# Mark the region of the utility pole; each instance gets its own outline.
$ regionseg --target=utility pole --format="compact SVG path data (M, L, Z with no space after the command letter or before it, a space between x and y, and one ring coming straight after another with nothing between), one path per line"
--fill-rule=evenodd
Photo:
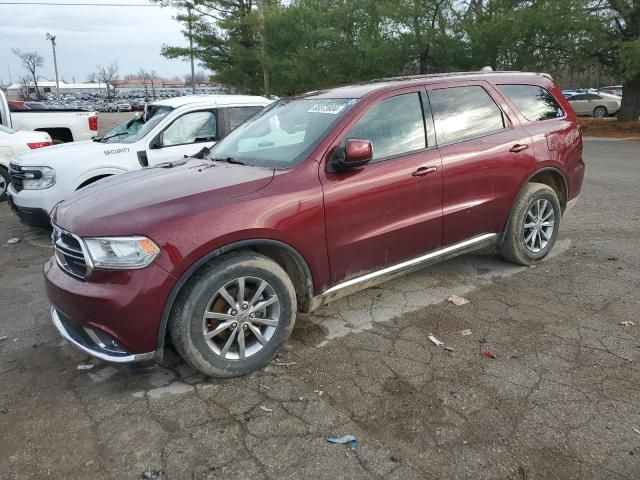
M190 54L191 72L192 94L195 94L195 77L194 54L193 46L192 23L192 12L193 12L191 4L187 3L186 5L188 10L188 28L189 34Z
M46 33L46 39L50 41L51 41L52 45L53 52L54 64L56 83L56 95L58 100L60 100L59 87L59 83L57 63L56 50L56 37L51 35L50 33Z
M264 6L263 4L264 0L256 0L258 11L260 27L261 39L262 64L263 68L264 96L268 95L270 86L269 84L270 82L268 68L266 64L266 36L265 32L264 11Z

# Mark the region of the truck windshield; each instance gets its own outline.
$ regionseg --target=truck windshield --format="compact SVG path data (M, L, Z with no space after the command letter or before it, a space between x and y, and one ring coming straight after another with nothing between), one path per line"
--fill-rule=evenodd
M332 126L356 103L356 99L296 99L278 101L259 114L240 126L212 148L209 157L215 160L225 160L250 165L281 169L292 167L304 159Z
M138 141L145 137L147 133L155 127L173 108L168 106L154 105L149 105L145 115L138 115L126 122L116 127L101 138L96 140L102 143L133 143Z

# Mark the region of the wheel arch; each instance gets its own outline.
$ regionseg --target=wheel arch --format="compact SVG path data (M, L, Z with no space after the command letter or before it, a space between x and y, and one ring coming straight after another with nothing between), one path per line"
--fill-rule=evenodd
M295 288L298 307L300 312L310 312L314 307L314 292L312 276L308 264L304 258L295 248L281 241L270 239L263 239L258 238L238 241L220 247L198 259L180 276L172 288L163 308L158 331L157 343L158 347L156 356L158 361L162 360L167 332L168 321L173 307L178 296L187 282L199 269L212 260L227 253L239 251L253 251L264 255L276 262L288 273Z
M525 186L530 183L541 183L546 185L553 189L558 197L562 212L565 211L568 201L568 193L569 195L568 185L565 174L558 167L547 166L539 169L531 173L521 185L516 195L513 200L509 213L498 239L498 243L502 243L515 205L516 199L520 197Z
M114 174L100 174L91 177L85 180L80 184L76 187L76 191L93 183L104 178L106 178L111 176Z

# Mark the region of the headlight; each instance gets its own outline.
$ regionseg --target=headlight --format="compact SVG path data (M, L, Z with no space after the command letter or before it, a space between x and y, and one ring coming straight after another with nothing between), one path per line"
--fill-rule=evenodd
M40 190L49 188L55 184L55 169L48 167L23 167L23 170L18 177L22 179L22 187L26 190Z
M89 238L83 239L85 243L94 268L111 269L140 269L149 265L156 257L160 251L159 247L151 240L145 237L136 237Z

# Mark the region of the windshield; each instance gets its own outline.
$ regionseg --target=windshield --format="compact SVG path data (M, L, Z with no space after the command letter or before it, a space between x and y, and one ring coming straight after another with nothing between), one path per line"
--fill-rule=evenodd
M356 99L299 99L295 100L281 100L240 126L212 148L209 157L213 159L230 160L245 164L279 169L291 167L303 160L322 137L355 103Z
M154 105L149 105L146 110L146 114L139 114L130 120L118 126L97 141L104 143L133 143L139 141L161 121L173 108L168 106Z
M17 131L10 128L6 127L2 125L0 125L0 132L10 134L12 134L16 132Z

